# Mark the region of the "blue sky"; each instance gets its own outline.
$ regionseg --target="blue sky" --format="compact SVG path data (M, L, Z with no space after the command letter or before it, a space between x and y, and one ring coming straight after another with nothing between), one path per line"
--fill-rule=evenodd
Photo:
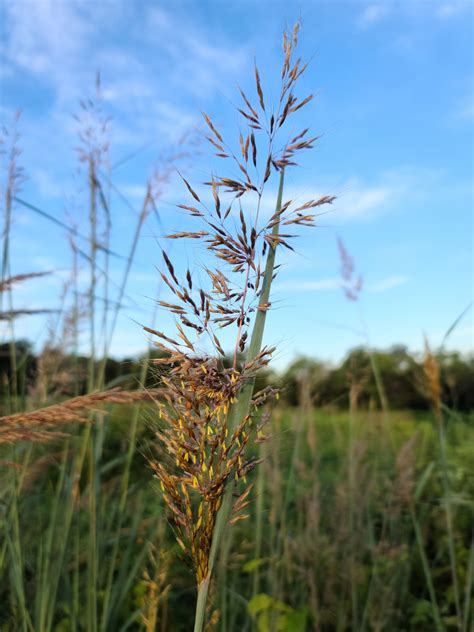
M184 134L201 124L200 111L206 110L227 135L236 130L237 85L253 91L253 63L256 58L266 91L272 96L281 63L281 31L301 17L300 53L312 61L300 89L318 96L301 116L301 127L309 126L323 137L287 177L287 196L303 200L324 194L337 195L337 201L315 228L301 234L294 253L281 252L282 271L276 282L266 339L279 345L276 363L281 366L302 352L336 362L350 348L362 342L361 317L374 346L384 347L401 342L413 350L421 349L425 333L435 347L451 323L473 298L473 123L474 119L473 6L470 2L419 1L403 2L131 2L3 1L0 7L0 117L7 127L20 107L21 158L27 177L20 197L87 233L87 209L74 149L79 99L93 94L95 72L100 69L105 108L111 115L111 164L138 153L113 170L113 180L121 195L111 196L113 218L112 249L126 254L147 180ZM126 307L118 321L112 351L119 357L143 350L147 340L137 323L151 324L163 235L183 226L186 221L173 205L188 200L182 185L172 176L159 202L160 223L151 215L144 228L127 290ZM12 273L55 269L54 275L17 287L14 307L58 306L72 261L65 231L16 204L12 237ZM342 238L365 282L359 306L347 301L340 287L337 237ZM205 145L182 165L188 179L197 186L206 178L214 164ZM17 320L15 334L42 342L51 323L40 317ZM473 350L472 309L452 334L448 346L465 351ZM173 254L184 264L199 269L199 254L190 246ZM110 278L120 281L124 262L111 259ZM273 203L274 191L269 191L268 204Z

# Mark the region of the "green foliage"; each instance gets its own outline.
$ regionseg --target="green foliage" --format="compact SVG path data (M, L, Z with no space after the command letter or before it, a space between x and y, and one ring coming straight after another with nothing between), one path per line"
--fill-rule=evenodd
M251 598L248 604L248 612L257 623L258 632L305 632L306 628L307 614L305 610L296 610L264 593L260 593Z
M362 382L359 403L365 407L378 405L377 389L371 368L369 355L364 348L352 349L338 367L330 367L314 358L302 357L295 359L280 376L271 370L262 370L256 378L255 390L259 390L270 384L278 383L282 389L285 401L292 406L297 406L301 398L301 388L308 386L314 400L318 405L333 406L343 409L348 405L348 376L353 375ZM374 356L387 392L391 409L404 410L428 410L429 404L422 388L422 370L418 358L409 353L405 347L399 345L385 351L375 351ZM455 351L438 355L443 402L451 409L465 412L474 410L474 357L464 356ZM161 375L168 369L149 366L144 376L141 376L143 363L150 359L164 357L160 350L152 350L150 354L139 358L107 359L104 366L104 381L106 385L133 388L142 381L147 387L159 386ZM87 392L87 373L90 360L86 357L65 356L57 349L61 371L74 375L74 381L68 386L62 385L61 395L68 395ZM27 341L20 341L15 344L19 379L25 392L33 388L38 376L38 359L32 350L32 345ZM4 396L8 395L8 384L12 381L10 361L10 343L0 344L0 383ZM224 358L224 365L229 366L232 361L231 355ZM241 354L239 362L245 360Z
M343 408L348 406L348 378L355 379L360 385L359 403L364 407L378 406L377 387L371 365L370 355L364 347L351 350L339 366L331 368L311 358L302 357L294 361L280 377L287 403L294 406L299 403L302 382L308 382L314 401L319 405L330 405ZM422 387L423 375L419 359L409 353L405 346L397 345L386 351L374 351L373 355L386 391L391 409L406 410L426 410L430 407ZM456 352L439 354L437 360L440 366L442 398L448 407L459 411L469 411L474 409L474 357L464 356Z
M426 581L431 578L441 626L450 631L455 611L444 509L446 503L436 428L430 417L392 412L389 417L393 446L388 439L380 414L360 410L352 426L352 475L349 479L351 426L347 413L277 408L273 413L270 442L262 444L264 491L260 507L262 522L262 550L257 559L252 545L258 513L254 502L249 506L250 518L235 526L226 565L227 589L214 597L214 605L222 614L217 631L244 629L252 621L263 630L353 630L352 616L356 617L358 629L433 631L436 609ZM24 482L20 490L17 469L3 473L0 555L0 631L12 632L32 629L89 631L84 605L88 589L87 554L90 542L87 477L81 477L78 500L67 527L70 498L82 437L72 437L69 446L52 445L18 450L17 461L25 461ZM183 561L150 482L151 474L143 464L151 431L140 421L137 431L137 447L131 455L129 487L123 504L119 494L128 439L124 434L133 410L116 408L106 425L97 508L99 520L97 606L103 630L144 629L141 617L151 601L150 578L163 575L159 594L158 629L175 632L188 632L194 609L194 577ZM456 559L463 611L472 612L474 486L471 474L474 457L474 424L466 417L450 415L446 424L446 455ZM159 556L154 564L149 556L151 543L168 556L168 564ZM352 582L358 599L356 612L350 598ZM253 596L251 587L258 572L260 588ZM349 529L349 507L353 505L353 529ZM294 461L294 449L299 431L301 439ZM42 609L47 616L39 626Z

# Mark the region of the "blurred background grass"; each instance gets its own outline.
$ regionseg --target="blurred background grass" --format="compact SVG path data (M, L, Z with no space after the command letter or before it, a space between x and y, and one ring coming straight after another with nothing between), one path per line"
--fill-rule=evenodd
M270 439L259 448L265 462L257 471L249 519L236 525L227 538L219 567L213 606L219 617L218 629L305 630L409 630L458 629L460 619L467 631L472 622L473 524L473 416L446 411L442 434L430 412L393 411L387 414L355 408L349 411L314 406L302 382L302 397L297 407L282 405L272 413ZM98 469L100 487L91 486L86 472L80 473L82 436L75 431L66 443L14 449L14 459L22 466L2 473L2 630L91 630L85 606L90 582L90 498L93 494L97 525L96 558L97 629L188 630L194 611L194 575L182 559L144 459L153 438L147 423L138 423L135 449L129 452L135 409L123 408L110 414ZM459 591L456 598L450 556L451 536ZM450 507L453 529L449 536L446 525L446 507ZM153 408L146 404L142 419L153 418ZM456 611L458 597L462 620Z

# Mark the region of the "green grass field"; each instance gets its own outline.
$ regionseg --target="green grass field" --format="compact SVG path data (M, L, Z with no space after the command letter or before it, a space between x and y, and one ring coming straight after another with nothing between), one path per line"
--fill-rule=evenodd
M467 632L472 621L473 501L474 420L447 414L442 442L447 451L443 458L438 429L429 415L355 412L351 415L306 407L273 410L269 440L259 446L263 464L255 473L248 519L235 525L226 540L218 567L216 586L223 587L212 595L212 609L220 630L409 630L458 629L456 608L458 600ZM86 468L78 475L85 433L44 447L23 448L14 458L25 466L9 470L2 489L1 604L0 631L89 630L88 611L95 607L97 630L188 630L195 608L195 584L193 575L174 540L164 507L145 461L149 446L154 409L146 407L138 423L136 445L130 453L127 433L132 431L133 410L117 410L100 429L103 441L92 481ZM451 516L455 568L451 566L447 515ZM453 570L457 580L457 596L454 588ZM91 508L97 528L91 522Z
M256 65L252 72L252 92L240 90L234 134L203 113L204 135L217 162L205 183L190 183L180 174L197 156L192 142L163 155L159 170L145 183L141 210L128 202L114 184L108 113L97 74L95 98L81 100L78 115L78 225L67 215L68 224L19 197L24 182L17 114L11 130L0 129L3 216L0 318L5 323L0 358L0 632L204 632L472 632L474 628L474 416L457 411L472 411L473 360L445 350L445 341L471 307L467 306L451 325L434 353L426 340L423 361L400 344L387 352L371 349L364 317L359 320L365 347L352 350L337 368L310 358L298 358L279 376L270 363L280 349L264 346L302 326L296 313L288 318L289 330L271 336L264 328L271 309L273 278L286 272L285 248L292 250L293 232L313 227L336 198L329 193L313 199L287 199L296 182L286 175L320 138L296 120L314 97L295 86L307 66L296 51L300 22L283 35L282 64L274 103ZM12 233L19 204L65 230L65 258L60 270L12 270L12 252L21 253ZM130 295L143 300L132 281L139 239L153 235L145 220L157 220L157 250L146 261L153 276L155 256L161 257L160 286L149 289L150 313L126 311ZM160 195L176 171L184 194L172 221L186 217L183 231L171 234L164 246ZM361 301L363 282L343 241L338 239L341 290L350 303ZM118 319L139 313L146 354L125 360ZM59 304L16 303L17 285L50 280L61 295ZM17 318L40 318L43 337L31 341L18 338ZM116 192L134 213L126 225L113 203ZM118 249L113 238L117 221L129 238Z

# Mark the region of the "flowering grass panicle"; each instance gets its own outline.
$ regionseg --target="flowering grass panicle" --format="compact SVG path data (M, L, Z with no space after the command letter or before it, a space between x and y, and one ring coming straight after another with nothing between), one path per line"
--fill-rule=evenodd
M250 487L246 485L229 508L222 509L227 488L233 490L234 481L246 480L246 475L255 465L247 450L250 434L255 431L257 441L262 440L267 415L256 412L278 393L272 387L254 394L255 375L269 363L274 348L262 347L263 326L270 303L270 286L276 271L274 262L277 245L293 249L289 242L294 235L280 231L282 227L313 226L317 207L333 202L334 197L326 196L297 204L282 200L284 170L294 164L297 153L313 147L318 137L310 137L307 128L293 135L283 144L278 140L284 124L312 99L312 94L301 99L294 94L296 83L306 69L300 58L293 59L298 36L297 24L291 34L284 33L280 94L273 108L264 94L259 71L255 66L256 106L241 88L242 106L237 108L242 119L236 143L227 142L209 115L202 113L208 129L207 138L218 158L232 169L232 176L214 175L206 183L210 196L201 195L181 176L191 198L189 203L179 205L197 225L195 230L182 231L169 235L170 239L191 239L201 243L208 256L202 268L203 283L189 269L180 275L167 253L163 251L164 269L160 274L173 298L158 303L175 318L176 330L174 336L148 327L163 355L157 362L171 367L162 381L167 391L165 401L157 402L161 421L156 435L168 458L151 458L151 466L160 482L165 500L174 518L178 541L194 562L198 586L209 581L212 570L212 551L218 540L216 520L233 521L242 517L241 511L248 502ZM273 175L280 179L279 193L275 213L262 218L261 207L266 188ZM220 336L223 329L233 332L233 354L228 364ZM213 352L203 350L204 342L212 345Z
M91 421L88 412L99 409L104 404L129 404L152 399L158 395L158 390L147 390L125 391L118 388L103 391L99 391L69 399L65 401L28 412L23 412L11 415L0 417L0 444L9 444L21 441L29 441L40 443L67 436L67 433L56 430L59 426L74 422L86 422Z
M164 401L158 403L160 417L164 423L162 428L155 433L173 461L173 467L154 459L151 464L160 482L164 498L173 515L177 530L177 539L183 550L189 552L195 564L198 585L207 574L209 555L216 516L220 507L225 486L229 480L245 479L246 474L255 466L256 461L245 457L245 451L249 438L249 428L253 415L247 414L233 431L229 429L229 409L236 403L238 393L247 377L267 361L268 351L264 350L257 361L250 366L245 366L239 371L232 368L220 368L216 358L188 357L180 362L170 377L162 379L167 390ZM253 397L254 411L277 391L273 389L266 389ZM234 510L236 514L245 507L249 486L235 503ZM261 439L265 417L258 425L257 434ZM196 495L199 502L192 502Z

